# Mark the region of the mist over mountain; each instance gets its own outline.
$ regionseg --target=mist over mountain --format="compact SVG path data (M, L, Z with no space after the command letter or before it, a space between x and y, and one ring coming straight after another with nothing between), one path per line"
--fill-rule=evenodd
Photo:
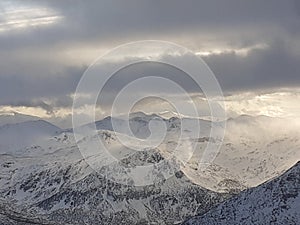
M118 223L131 224L151 223L158 224L178 224L195 215L205 215L223 202L235 195L235 199L253 192L256 186L280 175L285 171L292 167L299 156L299 137L295 129L285 128L286 123L281 119L262 117L249 117L244 116L228 120L228 130L219 154L209 167L204 171L199 171L197 165L202 152L209 141L213 141L208 136L211 124L208 120L199 120L201 128L201 138L188 140L197 143L198 149L187 163L181 166L177 172L169 179L159 179L152 185L140 187L116 183L106 178L92 169L85 161L76 144L72 130L64 130L41 120L30 120L17 123L3 124L0 129L2 139L1 143L0 162L1 169L0 178L0 193L3 201L13 204L28 211L21 214L5 211L1 214L3 221L10 221L6 224L21 224L25 221L43 221L56 224L96 224L114 224ZM133 169L140 165L149 165L160 162L170 154L176 135L180 130L180 120L175 117L169 119L161 118L167 127L166 144L155 149L136 152L126 148L120 143L112 128L111 120L116 120L122 125L125 120L121 118L113 118L109 117L95 123L98 130L96 137L87 137L82 141L88 141L94 138L100 138L105 142L108 149L127 168ZM138 113L131 115L129 120L134 132L139 133L141 139L149 132L148 122L160 116ZM252 204L251 197L242 197L243 203L237 204ZM11 145L17 134L21 137L17 147ZM190 123L190 130L195 122L193 118L186 118ZM269 128L277 126L278 130ZM266 134L273 131L274 135ZM297 222L297 213L294 218ZM285 185L281 183L274 186ZM287 218L291 214L285 214ZM283 148L287 150L282 153Z

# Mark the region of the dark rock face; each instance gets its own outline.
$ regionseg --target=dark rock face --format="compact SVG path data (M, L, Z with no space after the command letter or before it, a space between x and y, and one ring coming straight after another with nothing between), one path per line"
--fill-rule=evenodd
M257 187L249 189L221 204L204 215L200 215L193 218L184 223L186 225L203 225L210 224L208 225L239 224L257 224L261 225L266 224L276 224L280 225L293 224L300 224L300 176L300 161L297 164L284 174L274 179Z
M158 152L154 150L147 150L145 151L141 151L131 155L131 156L125 158L120 160L120 164L121 162L123 166L128 167L142 166L152 164L158 163L165 159L163 157L159 152Z

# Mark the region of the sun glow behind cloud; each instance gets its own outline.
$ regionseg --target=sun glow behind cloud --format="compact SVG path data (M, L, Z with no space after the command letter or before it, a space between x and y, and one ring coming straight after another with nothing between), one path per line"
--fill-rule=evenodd
M224 102L226 109L228 118L242 115L257 116L267 116L271 117L292 119L296 122L299 121L300 109L300 89L289 89L285 90L283 89L273 92L260 94L253 92L249 92L237 93L229 96L225 96L225 102ZM72 111L71 107L53 108L53 114L49 114L46 110L38 107L12 106L0 106L0 112L16 112L40 117L53 122L58 126L67 127L71 127L71 115ZM159 101L143 101L143 103L132 109L134 111L143 111L147 113L155 112L164 116L172 115L173 117L177 113L170 108L169 109ZM209 108L204 98L195 95L193 98L194 102L200 113L200 118L209 118ZM109 115L107 111L102 111L104 110L96 107L97 115L100 117L95 119L101 119ZM92 105L86 105L78 112L83 115L88 111L92 109ZM167 114L161 110L162 108L170 110ZM58 118L62 120L64 124L61 124Z
M233 53L240 56L245 57L252 51L255 50L260 49L264 49L268 48L268 45L266 44L257 44L252 46L240 48L221 47L217 48L206 49L199 51L195 52L196 55L203 56L217 55L224 54Z
M15 30L26 29L30 27L44 26L49 25L56 23L63 18L62 16L52 9L45 7L39 7L30 5L20 4L13 4L5 1L0 3L0 32Z
M262 94L248 93L244 93L230 96L226 97L225 102L226 107L228 112L233 114L240 115L245 114L255 116L263 115L272 117L289 118L295 118L299 119L300 111L300 89L290 89L288 90L279 90L275 92Z

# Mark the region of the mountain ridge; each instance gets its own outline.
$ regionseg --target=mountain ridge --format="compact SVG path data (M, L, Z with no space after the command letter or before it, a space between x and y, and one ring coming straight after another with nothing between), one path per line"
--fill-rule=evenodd
M234 197L227 200L203 215L192 218L183 223L183 225L201 225L246 224L259 224L257 225L270 224L282 225L289 224L299 224L300 218L299 205L300 207L300 160L297 163L283 174L264 183L256 187L244 191Z

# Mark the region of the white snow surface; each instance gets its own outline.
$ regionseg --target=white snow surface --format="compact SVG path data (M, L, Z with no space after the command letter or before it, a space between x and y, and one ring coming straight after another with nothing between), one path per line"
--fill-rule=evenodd
M221 204L207 213L201 216L197 216L184 223L186 225L251 225L263 225L267 224L282 225L292 224L297 225L300 221L300 188L299 190L300 182L300 162L299 162L285 173L278 177L257 187L249 189Z

